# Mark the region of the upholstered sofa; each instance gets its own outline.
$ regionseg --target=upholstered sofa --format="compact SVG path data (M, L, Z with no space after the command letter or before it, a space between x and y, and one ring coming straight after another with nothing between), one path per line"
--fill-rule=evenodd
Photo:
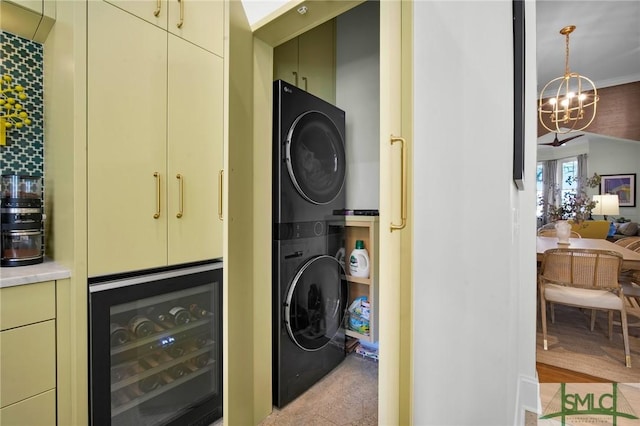
M602 220L588 220L581 223L572 223L572 230L580 234L582 238L606 239L609 232L610 226L610 222ZM554 229L555 223L549 223L543 226L539 229Z
M579 224L575 223L572 224L572 230L579 233L583 238L602 239L606 239L610 229L610 222L603 220L586 220Z
M620 223L614 222L614 226L616 227L616 231L612 238L614 240L615 240L631 236L640 236L640 227L637 222L634 222L630 222Z

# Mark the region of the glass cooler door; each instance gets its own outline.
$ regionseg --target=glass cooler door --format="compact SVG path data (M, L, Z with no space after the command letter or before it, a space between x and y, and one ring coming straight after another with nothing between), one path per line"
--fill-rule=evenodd
M211 422L221 416L222 389L221 384L221 302L222 268L210 269L212 264L181 270L164 272L95 284L91 285L91 386L92 424L97 425L151 425L186 424L199 419Z

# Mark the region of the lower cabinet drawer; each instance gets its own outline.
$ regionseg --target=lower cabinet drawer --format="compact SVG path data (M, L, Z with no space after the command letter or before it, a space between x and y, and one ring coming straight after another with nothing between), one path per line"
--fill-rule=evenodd
M4 330L55 318L55 293L56 289L54 280L40 283L4 288L0 289L0 330Z
M55 390L50 390L40 394L11 405L4 408L0 409L0 425L5 426L56 426L56 397Z
M56 387L55 328L55 320L49 320L43 322L0 332L0 346L2 353L0 360L0 407L5 407L25 399L52 389Z

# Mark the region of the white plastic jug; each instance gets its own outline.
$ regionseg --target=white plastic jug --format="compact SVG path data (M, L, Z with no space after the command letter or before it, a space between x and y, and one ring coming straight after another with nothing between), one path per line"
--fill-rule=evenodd
M350 275L356 277L360 277L369 278L369 273L370 265L368 253L364 246L364 240L357 240L355 245L355 249L351 252L349 262Z

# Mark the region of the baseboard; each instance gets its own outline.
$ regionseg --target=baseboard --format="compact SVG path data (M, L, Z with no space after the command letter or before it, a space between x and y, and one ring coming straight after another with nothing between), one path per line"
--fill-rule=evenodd
M519 426L525 425L525 411L528 411L539 414L541 411L541 404L539 396L539 383L537 377L532 377L523 375L519 375L517 387L516 400L516 408L515 412L514 425Z

